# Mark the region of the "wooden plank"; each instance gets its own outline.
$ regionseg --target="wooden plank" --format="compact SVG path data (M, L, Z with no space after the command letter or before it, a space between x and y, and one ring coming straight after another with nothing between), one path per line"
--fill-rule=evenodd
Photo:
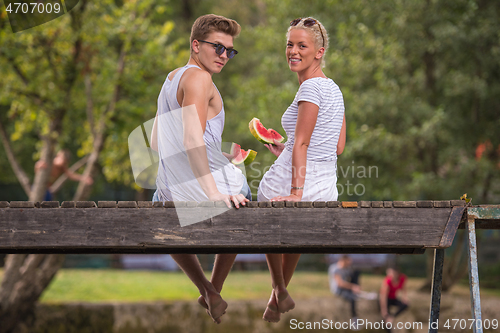
M432 208L433 206L433 201L429 200L423 200L421 201L417 201L416 203L417 207L422 208Z
M276 201L272 203L273 207L276 208L284 208L285 206L285 201Z
M166 201L164 202L154 202L153 206L156 208L175 208L175 203L171 201Z
M76 201L76 208L92 208L96 207L96 205L94 201Z
M433 201L433 204L435 208L447 208L451 207L451 204L449 200L445 200L441 201Z
M63 201L61 204L61 208L75 208L76 206L75 202L73 201Z
M186 201L186 207L189 208L196 208L198 206L198 202L196 201ZM176 201L175 204L178 204Z
M35 208L35 203L32 201L11 201L10 204L10 208Z
M198 204L198 208L199 207L214 208L215 206L215 202L211 201L203 201L205 202L201 202Z
M416 201L393 201L393 207L398 208L415 208L416 206Z
M259 203L255 201L251 201L247 203L247 207L250 208L257 208L259 207Z
M444 232L439 245L440 248L446 248L451 246L457 230L460 223L463 219L465 210L465 207L455 206L457 207L453 207Z
M326 205L327 203L323 201L315 201L317 202L313 202L313 207L316 208L326 208Z
M359 207L362 208L371 208L371 202L369 201L360 201L359 203Z
M137 204L138 207L141 208L153 208L153 202L151 201L138 201Z
M98 209L92 208L38 209L18 209L6 208L0 210L0 253L218 253L233 252L242 253L288 252L303 253L338 253L349 250L377 252L408 253L421 252L422 248L438 248L452 209L403 208L380 209L252 208L232 209L198 223L181 227L175 209ZM202 207L184 208L199 212L207 209Z
M117 206L117 205L116 201L98 201L98 208L116 208Z
M138 208L137 202L135 201L118 201L117 206L119 208Z
M223 201L216 201L215 203L215 207L220 208L226 208L227 206L225 202Z
M358 207L358 203L356 202L342 201L341 204L343 208L356 208Z
M40 205L41 208L59 208L59 202L57 201L42 201Z

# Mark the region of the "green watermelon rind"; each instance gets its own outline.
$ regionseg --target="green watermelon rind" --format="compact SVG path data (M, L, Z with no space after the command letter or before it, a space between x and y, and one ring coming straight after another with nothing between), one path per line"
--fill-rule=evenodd
M257 152L251 149L250 149L246 152L248 152L246 156L243 160L239 161L235 158L232 159L231 162L236 165L241 165L242 163L245 165L247 165L251 163L255 158L257 154Z
M274 144L274 142L272 138L270 139L266 139L262 134L257 131L256 126L256 122L260 123L261 126L265 128L262 124L258 118L254 118L249 122L249 127L250 131L255 138L259 141L266 144ZM279 142L283 142L284 138L284 137L280 135L282 139L276 140ZM272 130L270 127L267 131Z

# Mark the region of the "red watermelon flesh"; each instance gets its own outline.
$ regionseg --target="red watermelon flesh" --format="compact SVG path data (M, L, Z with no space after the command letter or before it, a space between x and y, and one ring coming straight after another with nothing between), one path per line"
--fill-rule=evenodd
M254 160L257 153L256 151L250 149L246 150L242 149L240 145L235 143L232 143L230 154L235 157L231 160L232 163L238 165L244 163L245 165L249 164Z
M272 129L266 129L262 124L258 118L254 118L249 122L249 127L251 132L254 136L256 138L260 141L264 143L269 143L274 144L274 140L281 142L284 140L284 137L279 134L276 130Z

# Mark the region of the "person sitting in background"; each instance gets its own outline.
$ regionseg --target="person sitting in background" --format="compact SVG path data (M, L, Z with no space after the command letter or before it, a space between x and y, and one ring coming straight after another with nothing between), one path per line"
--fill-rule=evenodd
M405 289L406 276L400 272L397 268L388 268L386 272L387 274L381 286L379 299L380 303L381 315L386 322L392 323L396 317L408 308L408 301L406 287ZM391 315L390 308L393 306L398 307L395 313ZM402 300L397 299L397 294L400 289L402 292Z
M66 174L68 178L74 181L84 181L90 186L93 182L92 177L88 177L72 172L68 167L69 162L70 158L70 153L68 149L63 149L58 151L55 157L54 156L53 164L46 192L43 201L53 201L53 195L49 188L61 175ZM35 163L35 173L39 172L41 169L45 169L47 166L47 162L40 160Z
M351 313L352 319L355 323L357 321L356 302L362 289L359 284L359 271L353 271L351 267L352 261L348 255L342 255L336 264L331 265L328 272L331 292L341 297L350 302L351 306Z

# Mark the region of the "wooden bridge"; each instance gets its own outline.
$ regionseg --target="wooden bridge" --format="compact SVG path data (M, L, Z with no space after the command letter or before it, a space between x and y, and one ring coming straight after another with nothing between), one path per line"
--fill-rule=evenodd
M0 202L0 253L361 253L365 252L380 253L422 254L428 248L435 252L430 321L435 322L439 316L444 249L451 246L458 228L467 228L469 247L469 276L471 291L472 317L477 320L481 319L475 229L500 229L500 206L483 206L465 207L465 202L460 200L443 201L282 202L249 202L247 206L239 209L228 209L223 202L164 202L106 201L56 202L28 202L24 201ZM181 215L199 218L199 222L182 226ZM473 331L482 333L482 326ZM429 332L438 332L431 328Z

